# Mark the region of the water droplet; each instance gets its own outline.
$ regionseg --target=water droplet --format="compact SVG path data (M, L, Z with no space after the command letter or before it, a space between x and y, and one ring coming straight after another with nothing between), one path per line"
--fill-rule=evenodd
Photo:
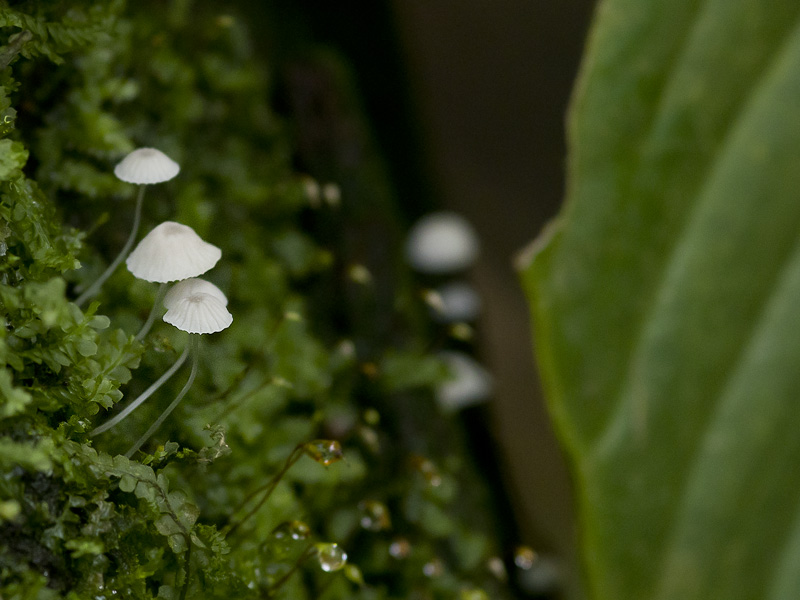
M355 344L352 340L348 339L343 339L338 345L336 351L346 358L351 358L355 357L356 353L356 348Z
M347 555L336 543L316 543L315 547L320 566L324 572L333 572L341 569L346 565Z
M487 568L494 577L503 582L507 581L508 575L504 562L500 557L494 556L488 559L486 563Z
M280 540L289 539L296 541L307 539L311 534L310 527L304 522L297 520L283 522L273 530L272 534L275 538Z
M321 192L319 182L308 176L303 176L302 182L304 193L310 206L317 209L320 205L320 200Z
M531 548L527 546L518 546L514 552L514 564L521 569L526 570L531 568L538 558L537 553Z
M337 462L343 458L343 452L340 443L335 440L316 440L306 443L303 447L306 453L314 460L326 466Z
M271 537L264 541L261 550L278 558L282 558L296 553L298 547L297 542L307 539L311 536L311 531L308 525L301 521L294 521L283 522L272 531Z
M385 504L377 501L361 501L358 506L362 513L360 523L363 528L375 532L385 530L391 528L391 520L389 511Z
M412 459L412 464L422 475L429 484L434 487L438 487L442 482L441 474L435 464L430 460L421 456L414 456Z
M437 577L442 575L444 571L444 566L441 560L435 557L434 559L426 563L423 567L423 572L425 576L432 578Z
M411 544L406 538L398 538L392 542L389 548L389 554L394 558L400 560L408 557L411 551Z
M328 182L322 186L321 192L324 199L330 207L338 207L341 201L341 190L337 184L332 182Z

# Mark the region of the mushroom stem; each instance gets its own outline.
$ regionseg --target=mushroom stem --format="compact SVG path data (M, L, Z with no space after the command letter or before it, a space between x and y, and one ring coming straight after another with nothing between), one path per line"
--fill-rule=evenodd
M154 434L164 421L177 406L191 387L195 379L198 367L199 347L199 335L195 334L190 334L190 340L187 346L192 348L193 360L191 373L186 383L177 396L158 418L150 427L125 454L125 458L129 458Z
M182 366L190 352L191 344L187 344L183 352L177 360L167 371L128 406L116 416L90 432L88 436L93 437L107 431L125 418L146 400Z
M128 254L136 238L141 218L141 212L143 201L145 186L141 185L138 192L135 209L132 229L126 242L122 249L118 255L96 281L76 299L75 304L79 307L99 292L102 286Z
M167 283L161 283L158 290L153 306L145 323L135 337L135 341L141 341L147 334L151 328L154 322L167 290Z

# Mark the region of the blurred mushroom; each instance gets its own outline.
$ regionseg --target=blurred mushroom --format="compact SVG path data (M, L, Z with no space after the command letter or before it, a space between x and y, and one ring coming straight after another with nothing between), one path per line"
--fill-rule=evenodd
M479 243L477 234L472 226L462 215L447 211L441 211L426 215L413 226L408 236L405 249L407 259L413 268L426 274L446 274L461 271L471 266L479 255Z
M480 313L482 304L480 296L472 286L465 282L453 282L441 286L436 291L439 302L432 308L433 318L441 323L451 323L463 321L475 321Z
M487 400L492 393L493 383L492 377L485 368L463 352L451 351L443 351L438 354L451 372L451 378L438 386L436 390L436 398L439 405L444 411L455 412L467 407Z

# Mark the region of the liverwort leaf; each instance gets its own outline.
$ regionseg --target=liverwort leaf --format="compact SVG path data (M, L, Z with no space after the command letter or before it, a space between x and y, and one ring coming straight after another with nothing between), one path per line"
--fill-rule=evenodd
M605 0L600 4L570 114L568 196L564 212L523 258L525 282L531 302L537 351L550 409L574 468L582 527L588 595L597 600L792 599L800 595L800 480L792 476L800 448L800 337L796 330L800 291L800 103L800 4L791 0L763 3L756 0Z

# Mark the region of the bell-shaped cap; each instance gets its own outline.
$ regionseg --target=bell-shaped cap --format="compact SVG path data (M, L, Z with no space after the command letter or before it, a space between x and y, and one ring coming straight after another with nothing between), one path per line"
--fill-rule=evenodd
M201 334L208 334L217 332L225 329L231 325L233 318L223 302L217 295L201 292L194 292L186 295L173 297L170 306L163 317L164 321L188 333Z
M433 311L433 319L443 323L449 323L463 321L475 321L480 313L482 304L480 296L474 288L466 282L457 281L443 285L436 290L440 303Z
M175 306L179 300L187 296L197 293L205 293L215 297L222 302L225 307L228 303L227 297L215 284L199 278L190 278L178 282L171 287L164 297L163 304L165 308L169 309Z
M493 379L486 369L466 354L456 351L442 351L438 355L444 362L450 372L451 378L436 387L436 401L444 412L456 412L466 407L486 401L493 391Z
M444 274L461 271L471 266L479 254L479 244L478 237L473 227L462 215L447 211L441 211L427 215L419 220L412 228L406 242L406 256L411 266L421 272L431 274Z
M142 239L126 260L127 269L136 277L147 281L163 283L173 281L179 281L200 275L211 269L221 257L221 249L202 240L191 227L176 222L166 221L156 227Z
M178 164L162 152L154 148L139 148L127 155L114 169L115 176L122 181L135 184L152 184L164 182L174 178L181 170Z

